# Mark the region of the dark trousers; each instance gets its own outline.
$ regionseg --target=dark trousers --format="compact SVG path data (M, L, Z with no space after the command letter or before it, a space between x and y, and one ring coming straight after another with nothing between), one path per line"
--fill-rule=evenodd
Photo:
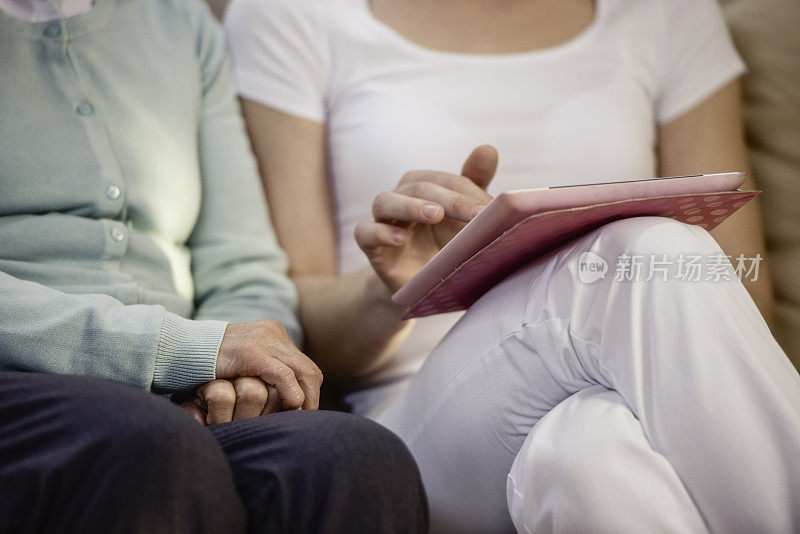
M0 371L0 533L67 532L226 533L246 532L340 533L425 532L427 527L427 507L417 467L404 445L391 432L366 419L338 412L286 412L204 428L168 400L121 384L90 378Z

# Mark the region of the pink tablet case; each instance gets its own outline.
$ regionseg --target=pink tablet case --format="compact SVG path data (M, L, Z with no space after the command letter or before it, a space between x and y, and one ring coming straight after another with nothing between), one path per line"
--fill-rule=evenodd
M393 296L392 300L408 309L405 318L410 318L466 309L488 290L510 273L539 256L593 229L618 219L640 216L662 216L697 225L710 230L761 192L735 190L744 181L741 173L730 174L547 189L520 191L501 194L477 217L472 221L413 278ZM683 189L683 194L674 194L676 189ZM554 207L571 203L572 207Z

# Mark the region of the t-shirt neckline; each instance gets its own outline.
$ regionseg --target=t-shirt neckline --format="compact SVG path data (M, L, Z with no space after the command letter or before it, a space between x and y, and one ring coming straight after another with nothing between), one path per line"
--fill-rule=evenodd
M415 53L433 58L465 61L486 62L528 60L558 56L578 47L589 39L600 27L605 14L605 0L594 0L594 15L592 21L580 32L567 40L553 46L518 52L485 54L464 52L456 52L436 49L424 46L410 39L375 16L369 4L371 0L359 0L364 13L370 24L386 35L399 45Z

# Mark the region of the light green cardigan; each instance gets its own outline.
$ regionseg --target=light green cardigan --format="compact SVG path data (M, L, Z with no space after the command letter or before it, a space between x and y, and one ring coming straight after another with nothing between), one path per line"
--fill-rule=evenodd
M213 379L218 349L227 323L272 318L282 322L296 343L301 337L295 316L296 294L285 274L286 261L274 238L228 70L223 34L204 4L196 0L98 0L89 13L64 20L69 43L59 21L33 24L14 19L0 11L0 369L97 376L164 391L187 389Z

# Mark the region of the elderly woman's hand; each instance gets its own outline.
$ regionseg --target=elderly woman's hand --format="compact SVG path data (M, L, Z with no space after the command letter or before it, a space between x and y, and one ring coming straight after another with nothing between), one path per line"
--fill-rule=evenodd
M493 177L498 163L498 153L492 146L484 145L475 149L465 161L461 176L432 171L413 171L404 175L395 190L381 193L375 198L372 208L374 222L360 222L355 229L356 241L369 259L373 268L387 286L393 291L397 290L419 271L444 245L493 198L485 191Z
M181 406L190 412L197 421L204 425L212 425L230 421L250 418L277 412L282 410L282 402L276 388L255 377L241 377L231 380L219 379L209 382L198 388L192 398L183 402Z
M317 365L294 345L282 325L275 320L262 320L246 323L228 325L221 343L216 365L216 377L231 379L235 384L240 378L247 377L258 378L268 385L274 386L281 401L281 407L286 410L299 409L317 409L323 376Z

